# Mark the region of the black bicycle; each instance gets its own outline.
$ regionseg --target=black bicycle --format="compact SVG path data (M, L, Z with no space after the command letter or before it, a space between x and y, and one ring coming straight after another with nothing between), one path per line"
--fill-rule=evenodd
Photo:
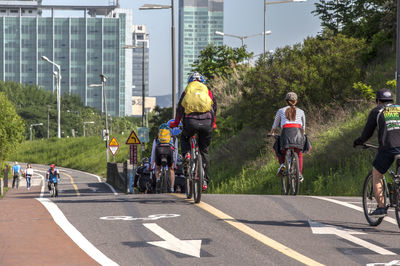
M204 167L201 154L199 152L197 141L194 135L190 140L191 149L190 151L191 157L187 173L185 173L186 179L186 186L185 190L186 196L189 200L193 196L195 203L199 203L201 200L202 189L204 178Z
M281 170L281 179L282 191L282 195L296 195L299 193L300 181L300 174L299 159L297 154L294 150L294 148L288 148L285 155L284 169ZM273 137L277 140L281 137L278 135L267 135Z
M395 156L396 169L396 173L391 170L388 171L391 178L390 177L389 183L384 174L382 187L383 191L384 205L388 210L391 206L395 210L395 214L398 225L400 229L400 155ZM363 208L365 217L368 222L371 226L378 226L382 221L384 217L372 217L371 214L378 206L378 204L373 191L373 187L372 170L366 177L364 182L363 189ZM377 150L379 148L377 146L368 144L359 145L365 149L372 148Z

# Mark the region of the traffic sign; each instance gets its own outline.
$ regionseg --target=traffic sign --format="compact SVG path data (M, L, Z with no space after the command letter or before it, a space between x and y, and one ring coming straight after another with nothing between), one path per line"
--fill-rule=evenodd
M149 141L149 129L146 127L139 127L138 130L138 136L141 143L148 143Z
M133 129L132 131L126 142L126 144L139 144L141 143L139 139Z
M119 145L115 137L112 137L111 142L110 140L108 147L109 145L109 150L110 150L113 156L115 156L115 155L119 148Z

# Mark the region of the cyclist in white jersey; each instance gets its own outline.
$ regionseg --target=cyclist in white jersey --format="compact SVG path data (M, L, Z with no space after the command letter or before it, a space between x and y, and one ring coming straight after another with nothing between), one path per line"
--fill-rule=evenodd
M289 92L286 96L285 99L288 105L282 108L277 111L273 125L270 134L274 135L276 129L279 125L282 130L281 135L279 141L279 145L278 150L274 151L277 153L278 159L280 166L278 170L278 175L281 174L284 167L285 156L287 148L294 148L294 150L298 155L299 160L300 176L300 182L304 181L303 180L302 172L303 160L303 155L302 151L304 146L305 140L304 133L305 135L305 127L306 121L305 114L303 110L295 106L298 100L297 94L293 92Z

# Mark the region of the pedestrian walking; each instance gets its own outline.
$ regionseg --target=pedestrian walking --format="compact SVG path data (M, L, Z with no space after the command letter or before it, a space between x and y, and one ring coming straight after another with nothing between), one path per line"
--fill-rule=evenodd
M33 175L33 169L31 168L31 164L29 163L28 162L27 167L25 171L25 176L27 185L27 189L30 190L31 184L31 179Z
M19 186L19 182L21 171L21 166L19 165L18 164L17 160L12 168L13 180L12 188L14 188L16 184L17 190Z

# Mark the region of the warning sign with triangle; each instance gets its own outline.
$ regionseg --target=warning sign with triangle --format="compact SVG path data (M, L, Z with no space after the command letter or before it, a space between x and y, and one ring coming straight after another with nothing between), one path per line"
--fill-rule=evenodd
M141 143L139 139L133 129L132 131L126 142L126 144L139 144Z
M112 137L111 141L109 142L109 146L119 146L119 145L115 137Z

